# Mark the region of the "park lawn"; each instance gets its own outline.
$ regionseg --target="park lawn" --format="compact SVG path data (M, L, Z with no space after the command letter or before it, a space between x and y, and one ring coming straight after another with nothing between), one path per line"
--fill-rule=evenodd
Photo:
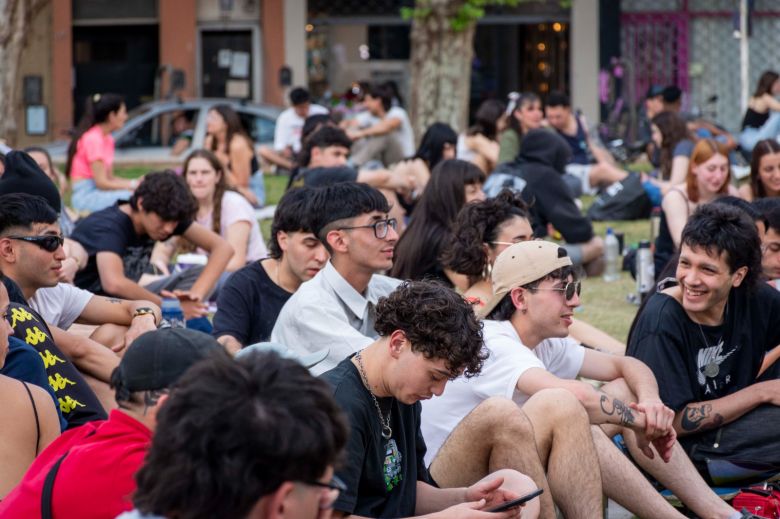
M576 317L601 329L622 342L626 341L629 328L637 310L637 306L627 301L625 296L636 291L636 284L628 272L621 272L621 279L615 282L605 283L601 277L583 279L582 304L575 313ZM594 222L594 230L598 235L605 236L607 226L625 234L625 244L634 245L650 236L650 220L636 220L638 221ZM276 204L283 194L289 179L285 176L265 175L267 205ZM116 171L118 175L127 178L135 178L149 171L149 167L117 167ZM270 236L270 220L263 220L261 224L262 235L266 238ZM591 200L586 198L584 204L586 208Z

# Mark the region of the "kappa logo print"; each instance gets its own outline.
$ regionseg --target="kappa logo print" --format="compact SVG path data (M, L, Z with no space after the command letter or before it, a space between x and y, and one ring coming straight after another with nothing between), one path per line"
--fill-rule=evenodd
M33 346L37 345L37 344L45 341L49 338L45 333L40 330L36 325L26 330L25 342Z
M45 369L47 369L59 363L65 363L65 360L53 354L46 348L45 353L38 352L43 361Z
M65 396L64 398L58 398L59 403L61 412L64 414L70 413L72 411L77 407L86 407L85 405L74 399L69 396Z
M11 308L11 327L15 329L17 324L25 322L29 320L34 320L33 315L26 310L22 308Z

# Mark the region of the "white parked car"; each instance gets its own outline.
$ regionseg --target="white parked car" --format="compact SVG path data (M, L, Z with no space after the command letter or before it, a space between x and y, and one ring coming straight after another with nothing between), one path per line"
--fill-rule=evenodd
M116 143L115 164L145 164L180 165L189 152L203 147L206 131L206 114L213 105L228 104L238 113L247 132L253 140L256 146L273 142L276 119L282 110L276 106L256 104L229 99L205 98L205 99L157 101L143 104L130 111L125 125L113 134ZM45 146L55 162L64 163L67 158L68 141L59 141Z

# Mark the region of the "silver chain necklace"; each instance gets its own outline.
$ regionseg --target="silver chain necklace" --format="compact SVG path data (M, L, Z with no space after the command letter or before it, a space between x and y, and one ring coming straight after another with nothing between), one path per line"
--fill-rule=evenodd
M367 379L361 356L361 352L357 352L355 356L358 366L361 378L373 401L378 413L382 430L381 434L383 438L387 440L391 438L392 434L392 430L390 426L390 415L385 419L377 399L371 389Z
M704 366L703 373L706 377L713 378L718 376L720 369L719 365L714 358ZM707 349L711 350L712 346L708 342L702 327L700 323L697 322L703 340ZM722 325L722 327L725 323L728 310L728 304L726 304ZM722 331L720 338L716 341L715 346L717 346L722 343L724 334Z

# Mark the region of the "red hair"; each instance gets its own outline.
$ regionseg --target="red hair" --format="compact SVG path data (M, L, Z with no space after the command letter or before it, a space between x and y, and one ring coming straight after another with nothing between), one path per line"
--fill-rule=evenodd
M699 194L696 176L693 172L693 169L707 161L717 154L724 156L726 158L728 166L728 175L719 189L718 194L727 194L731 175L731 169L729 157L729 151L725 144L719 142L712 139L701 139L696 144L691 154L689 164L688 173L686 179L686 189L689 200L695 203L699 201Z

